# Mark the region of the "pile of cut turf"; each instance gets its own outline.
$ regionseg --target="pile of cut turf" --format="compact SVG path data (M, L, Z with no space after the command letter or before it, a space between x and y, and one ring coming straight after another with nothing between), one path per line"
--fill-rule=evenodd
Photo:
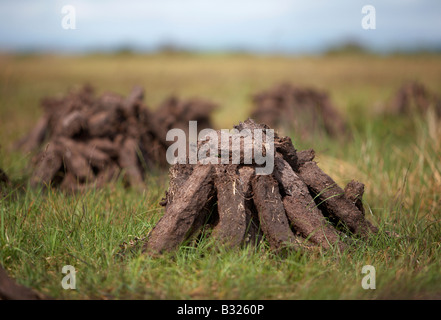
M303 87L285 83L253 95L254 107L251 117L257 121L265 124L286 134L294 133L300 138L305 138L323 135L324 134L334 137L347 137L349 133L345 120L332 103L327 93L317 90L313 88Z
M441 98L426 88L423 84L416 81L412 81L403 84L397 91L391 101L387 111L396 114L425 114L431 107L435 111L435 115L439 118L441 118Z
M352 235L362 238L378 231L365 217L362 201L364 186L361 182L351 181L344 190L314 162L314 150L296 151L289 137L274 136L274 148L259 139L255 144L255 137L252 133L255 129L268 130L267 126L258 124L249 119L235 127L238 133L230 133L229 140L238 142L241 147L240 164L221 164L217 156L211 156L209 163L199 160L198 164L175 164L170 169L170 186L161 204L165 206L165 213L147 237L145 245L145 250L154 254L175 249L184 242L197 239L202 230L210 230L211 235L220 243L235 246L258 243L264 235L271 248L277 250L288 247L298 248L305 246L309 242L328 248L335 246L344 249ZM241 154L252 154L252 148L259 148L267 154L274 154L274 170L268 174L256 175L256 168L263 166L255 159L245 161ZM232 151L219 142L216 155L227 154L232 157ZM246 138L253 143L244 143ZM205 144L200 142L199 150Z
M111 93L105 93L97 97L90 86L84 86L81 90L69 92L66 96L58 98L46 98L41 102L45 112L32 131L17 144L24 151L38 151L33 159L34 167L30 185L49 185L70 191L81 190L90 186L100 187L123 175L123 179L128 186L145 188L144 177L154 167L167 167L166 152L169 142L165 139L168 128L182 128L185 122L188 129L188 121L203 119L205 125L210 125L209 118L212 108L206 108L204 113L201 109L201 105L212 105L196 99L174 105L166 103L155 112L150 111L143 102L143 88L137 87L126 97Z

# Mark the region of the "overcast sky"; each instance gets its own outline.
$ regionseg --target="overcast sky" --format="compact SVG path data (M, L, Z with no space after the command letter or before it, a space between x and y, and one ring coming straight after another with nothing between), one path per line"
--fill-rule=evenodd
M190 49L215 51L244 50L263 52L288 52L299 53L318 52L340 42L355 40L375 50L386 51L402 48L441 47L441 1L437 0L304 0L128 0L124 1L108 0L0 0L0 51L29 50L79 52L90 50L110 50L123 47L131 47L138 50L153 50L165 44L172 44ZM376 8L376 30L365 30L361 27L362 7L369 4ZM66 30L62 28L62 7L70 4L76 9L76 30Z

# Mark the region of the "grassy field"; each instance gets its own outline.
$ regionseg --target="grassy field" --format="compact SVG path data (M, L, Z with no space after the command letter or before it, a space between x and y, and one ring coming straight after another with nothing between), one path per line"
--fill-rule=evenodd
M0 55L0 165L8 174L15 184L5 198L0 200L0 262L17 281L56 298L73 299L354 299L441 298L441 126L431 114L420 116L384 116L382 112L396 89L406 80L418 80L435 92L441 93L441 56L430 55L412 56L390 56L260 57L244 55L182 55L6 56ZM326 90L348 120L354 133L354 139L348 143L326 139L299 141L294 134L292 138L298 149L313 147L316 151L319 165L342 185L354 178L366 183L365 204L370 220L381 228L381 232L365 242L357 242L346 252L314 250L306 252L293 252L285 257L273 255L262 243L259 247L236 250L214 249L210 239L202 239L197 248L184 246L176 253L153 258L136 251L119 256L120 244L146 235L164 212L158 203L167 187L167 172L154 172L147 179L148 189L143 192L124 189L121 183L99 190L91 190L83 194L67 195L54 190L45 192L28 188L30 155L11 150L13 142L29 130L41 113L38 104L42 96L58 94L87 82L95 86L98 92L109 91L127 94L135 84L146 88L146 102L152 109L172 92L184 97L199 96L211 99L221 106L214 118L217 128L228 128L247 117L251 109L250 94L284 81L289 81ZM62 266L71 264L77 269L77 290L65 290L61 288ZM376 269L376 290L364 290L361 285L363 265L373 265ZM400 238L389 238L384 230L400 233Z

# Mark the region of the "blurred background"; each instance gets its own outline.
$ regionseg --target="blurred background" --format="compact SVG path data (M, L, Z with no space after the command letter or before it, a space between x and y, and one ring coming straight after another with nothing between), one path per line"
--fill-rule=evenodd
M17 139L33 125L42 112L39 104L42 97L65 93L87 83L95 87L99 94L108 90L125 96L137 84L146 90L145 101L150 109L157 109L171 94L182 98L203 97L221 107L214 110L213 119L215 126L227 128L249 116L256 108L255 95L283 83L325 92L334 107L355 126L364 119L384 114L402 85L411 82L418 82L430 93L440 92L441 68L439 56L441 49L441 2L433 0L342 1L260 0L225 1L179 0L147 0L109 1L59 0L49 2L41 0L0 1L0 119L2 127L1 139L9 142Z
M394 129L399 142L409 140L413 125L401 123L410 117L399 111L408 107L397 105L397 99L404 103L406 94L428 96L422 100L435 102L441 86L441 18L441 2L433 0L342 1L262 0L223 1L179 0L147 0L109 1L59 0L54 1L32 0L12 1L0 0L0 144L5 151L34 126L43 113L40 102L44 97L64 95L86 84L93 85L98 96L107 91L127 96L135 85L145 89L144 101L150 110L156 110L173 96L178 99L202 98L218 106L211 114L213 127L228 128L252 115L274 113L265 109L274 100L284 100L276 95L296 95L296 104L304 109L317 110L326 105L341 115L339 126L350 132L362 132L375 125L382 140ZM320 143L327 144L327 135L318 140L302 134L311 128L297 130L293 124L299 112L291 111L292 118L282 119L295 107L281 103L275 122L261 118L280 130L277 121L289 124L284 133L295 135L298 145L307 147ZM19 162L3 157L4 166L17 166L16 173L21 172ZM256 96L270 90L269 99L256 100ZM314 115L307 115L297 122L310 123ZM389 110L402 115L394 118L388 117ZM281 84L293 85L295 89L282 89ZM418 83L406 89L401 86L409 83Z
M11 1L1 0L0 5L0 47L2 51L17 52L49 52L76 53L120 51L153 52L160 50L179 50L205 52L240 52L294 54L319 54L346 44L356 45L378 53L388 53L396 51L441 50L441 22L440 18L441 2L434 0L404 0L370 1L358 0L350 1L336 0L332 1L272 0L213 1L195 0L146 0L130 0L126 1L106 0L89 1L81 0L58 0L54 1L34 0ZM366 4L376 7L376 30L365 30L361 27L362 9ZM61 24L63 16L62 8L67 5L73 6L76 16L75 31L63 29Z
M186 299L193 297L232 299L293 298L391 298L440 297L441 141L441 2L437 0L226 0L93 0L0 0L0 168L11 178L2 201L0 186L0 261L14 277L55 297L101 298L110 293L126 298L152 297ZM164 212L158 204L167 188L167 171L150 171L141 158L164 140L151 131L170 128L208 114L213 128L229 128L252 115L272 123L272 127L291 137L297 149L315 148L319 166L342 187L353 179L365 183L364 203L367 217L377 225L406 236L397 240L382 238L371 247L359 246L356 253L335 263L314 253L291 264L274 262L270 255L256 261L225 259L218 269L209 256L196 255L177 263L153 259L145 261L135 259L126 266L112 259L119 244L133 235L144 237ZM131 164L119 164L122 173L137 164L145 175L133 182L144 182L142 197L120 181L98 191L85 185L106 170L90 172L89 160L82 156L81 178L62 163L69 156L58 155L58 164L44 153L51 143L71 130L70 143L88 143L96 138L111 140L112 164L130 153L121 148L121 133L130 143ZM82 259L74 264L82 271L80 292L71 293L60 288L60 271L69 251ZM362 290L354 268L373 263L382 274L377 290ZM61 192L43 193L29 183L36 177L45 183L70 179L67 190L80 190L73 198ZM121 106L143 113L121 120ZM146 108L138 108L141 87ZM27 149L17 148L17 142L23 138ZM135 134L140 141L128 140Z

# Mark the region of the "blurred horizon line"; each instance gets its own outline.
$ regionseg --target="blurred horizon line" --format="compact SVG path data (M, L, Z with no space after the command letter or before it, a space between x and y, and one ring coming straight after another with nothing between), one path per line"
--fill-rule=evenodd
M92 55L96 54L111 55L127 55L131 54L135 55L168 54L201 54L214 55L218 54L247 55L303 56L351 54L388 55L400 54L404 55L423 54L441 54L441 44L437 44L406 47L399 46L390 48L377 48L373 46L366 46L354 40L338 42L337 44L317 49L302 50L276 49L256 49L238 46L224 49L206 49L166 42L160 45L148 47L139 45L127 44L78 48L74 49L70 48L56 47L29 47L9 49L0 47L0 54L15 55L43 55L47 54L62 55Z
M54 0L49 2L41 0L0 1L0 52L32 53L84 54L98 52L108 53L117 52L150 53L161 51L206 53L227 52L242 52L251 54L314 55L330 52L367 52L378 54L428 52L441 52L441 21L439 17L441 2L434 0L370 0L368 4L363 0L346 1L342 0L327 1L285 0L249 0L241 1L227 0L220 2L201 0L191 0L183 2L178 0L129 0L123 3L116 0L99 0L95 1L79 0ZM363 11L367 6L373 11Z

